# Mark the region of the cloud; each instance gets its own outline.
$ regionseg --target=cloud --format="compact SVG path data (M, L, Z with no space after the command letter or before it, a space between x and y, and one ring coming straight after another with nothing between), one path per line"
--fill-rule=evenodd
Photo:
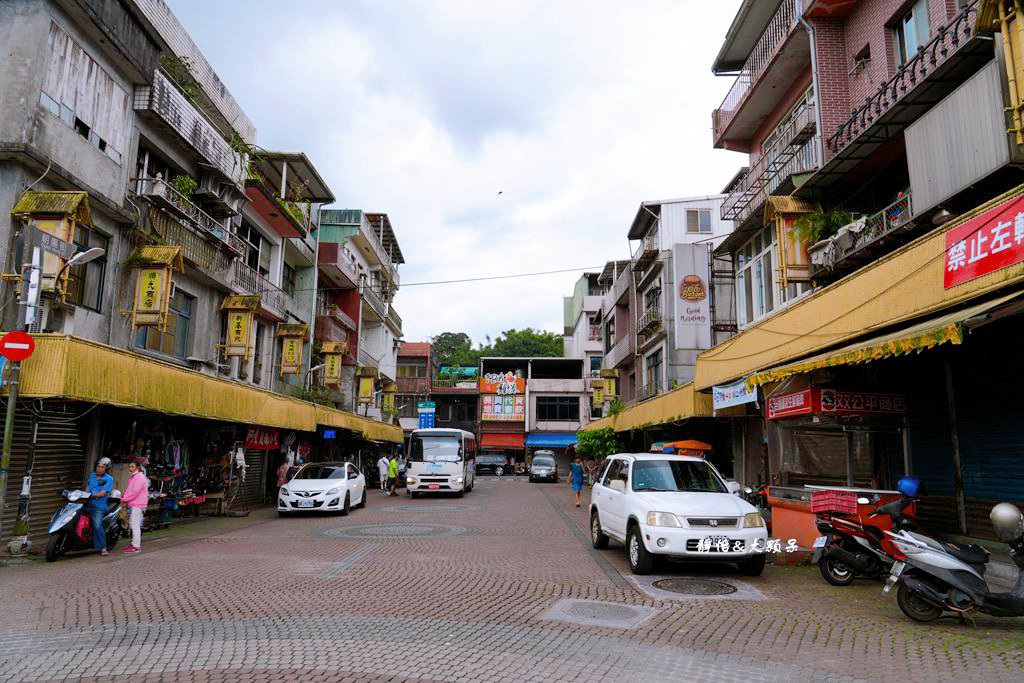
M388 212L408 263L400 269L405 283L594 266L629 256L626 232L641 200L717 193L743 162L739 155L711 149L710 116L731 83L712 76L709 68L737 4L699 1L509 3L427 2L170 2L173 9L257 127L262 147L306 151L339 198L336 206ZM408 340L422 339L446 331L465 331L478 341L512 327L562 328L562 296L570 293L578 274L566 274L453 285L404 287L396 300Z

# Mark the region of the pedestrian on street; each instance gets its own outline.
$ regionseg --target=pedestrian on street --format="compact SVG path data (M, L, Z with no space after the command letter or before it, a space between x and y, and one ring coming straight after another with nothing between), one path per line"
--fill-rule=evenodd
M581 494L584 482L584 471L581 458L577 456L574 462L570 464L570 484L575 494L575 504L578 509L581 505Z
M382 454L377 463L380 483L380 490L383 492L387 492L389 468L389 462L386 455Z
M397 455L393 454L388 465L388 480L387 478L389 495L393 496L397 496L397 478L398 480L399 467Z
M149 483L148 478L140 469L136 462L129 462L128 469L130 476L128 484L122 498L122 504L126 505L129 511L129 525L132 536L131 544L122 551L127 554L137 553L141 551L141 532L144 513L149 501Z
M103 457L98 461L94 472L90 474L86 482L86 490L91 496L87 505L86 510L90 517L93 529L93 540L94 548L100 551L100 555L107 556L108 552L103 519L107 511L108 496L113 489L114 481L112 476L108 472L111 462L109 458Z
M287 456L277 470L276 475L278 488L285 486L289 478L290 465Z

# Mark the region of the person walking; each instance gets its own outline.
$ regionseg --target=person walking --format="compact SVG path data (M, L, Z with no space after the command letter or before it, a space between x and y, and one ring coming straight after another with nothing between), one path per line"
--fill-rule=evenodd
M379 473L380 489L382 492L386 492L388 487L389 461L386 455L382 454L380 458L377 462L378 472Z
M575 504L578 509L581 505L581 494L584 483L584 471L581 457L577 457L574 462L570 464L570 484L575 494Z
M149 483L148 478L140 469L136 462L129 462L128 469L130 476L128 484L122 498L122 504L127 506L129 513L129 525L132 536L131 544L122 551L127 554L137 553L141 551L141 533L144 511L148 507L149 497Z
M112 476L108 472L111 462L109 458L103 456L96 464L95 471L90 474L86 482L86 490L91 496L86 506L86 510L92 522L93 544L95 549L100 551L100 555L108 556L107 543L103 519L107 511L108 496L113 489L114 481Z
M393 454L392 455L388 465L388 480L387 478L389 495L393 496L397 496L397 482L399 470L399 465L397 455Z

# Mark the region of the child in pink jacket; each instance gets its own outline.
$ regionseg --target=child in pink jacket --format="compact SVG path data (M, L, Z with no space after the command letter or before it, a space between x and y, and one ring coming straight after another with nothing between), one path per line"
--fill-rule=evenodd
M129 513L129 521L132 537L131 545L124 549L124 553L137 553L141 551L141 529L144 512L148 505L149 500L148 495L149 482L147 476L141 472L137 463L132 462L127 465L130 477L127 487L122 496L122 504L128 507Z

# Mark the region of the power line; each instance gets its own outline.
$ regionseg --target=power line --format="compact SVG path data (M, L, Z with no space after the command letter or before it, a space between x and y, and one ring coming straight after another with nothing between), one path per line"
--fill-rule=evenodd
M599 269L605 266L598 266L580 267L547 271L499 275L437 281L429 281L409 283L401 283L400 288L419 286L450 284L508 279L528 277ZM315 288L297 288L293 291L311 291L315 289L321 291L337 291L351 289L351 287L317 287ZM379 293L377 288L369 287L374 291Z

